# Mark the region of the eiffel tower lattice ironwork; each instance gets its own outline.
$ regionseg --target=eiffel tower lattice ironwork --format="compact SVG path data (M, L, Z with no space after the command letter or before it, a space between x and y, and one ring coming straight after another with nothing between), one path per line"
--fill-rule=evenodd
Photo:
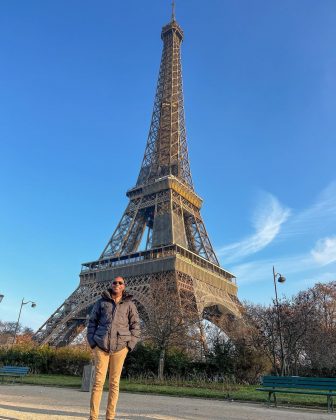
M82 264L79 286L51 316L35 334L35 338L39 343L60 346L70 343L85 327L87 315L103 290L108 289L116 276L122 276L126 279L128 291L132 293L141 314L145 315L150 296L149 292L152 282L168 282L173 283L178 294L187 294L194 303L200 316L211 316L211 309L218 319L218 314L229 314L240 317L239 304L237 297L237 288L234 275L221 268L209 238L200 213L202 200L194 191L189 162L186 135L184 111L180 47L183 39L183 31L176 21L174 13L171 22L162 28L163 49L151 123L143 160L137 182L135 187L127 191L129 203L117 227L98 260ZM144 250L138 250L141 243Z

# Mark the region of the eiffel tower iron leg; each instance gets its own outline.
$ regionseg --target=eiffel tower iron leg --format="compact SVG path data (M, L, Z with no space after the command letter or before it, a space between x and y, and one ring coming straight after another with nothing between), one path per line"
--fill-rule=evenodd
M94 282L88 284L80 285L51 316L34 335L34 339L40 344L49 344L58 346L65 340L67 344L70 338L74 338L73 330L78 323L79 329L83 329L82 326L85 322L86 316L89 312L92 306L98 298L103 290L107 288L110 284Z

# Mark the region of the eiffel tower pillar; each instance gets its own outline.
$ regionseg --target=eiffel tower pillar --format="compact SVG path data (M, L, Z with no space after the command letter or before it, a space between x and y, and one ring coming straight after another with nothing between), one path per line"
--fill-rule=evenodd
M129 202L111 238L97 260L83 264L80 274L80 285L56 310L35 334L34 338L41 344L49 344L59 346L69 344L85 327L87 317L93 305L103 291L110 287L113 280L117 275L125 278L128 292L132 294L142 317L146 319L146 308L150 304L151 286L154 282L163 282L173 285L179 298L184 297L192 302L199 315L211 319L228 314L233 317L240 317L240 308L237 296L237 287L234 275L220 266L206 230L201 214L202 199L195 193L190 170L185 125L180 47L183 39L183 32L173 16L171 22L162 28L163 49L151 123L143 160L135 187L127 191Z

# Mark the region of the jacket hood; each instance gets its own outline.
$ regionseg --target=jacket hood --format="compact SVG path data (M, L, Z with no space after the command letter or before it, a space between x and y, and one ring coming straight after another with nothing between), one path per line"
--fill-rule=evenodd
M113 298L112 297L112 289L110 288L102 292L102 295L101 295L103 299L110 300L110 302ZM124 292L122 298L123 301L127 301L132 300L133 296Z

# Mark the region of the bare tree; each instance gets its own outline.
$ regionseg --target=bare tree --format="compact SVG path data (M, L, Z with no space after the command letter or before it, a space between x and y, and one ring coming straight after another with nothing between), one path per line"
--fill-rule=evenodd
M319 283L307 291L311 305L311 310L309 319L307 323L306 333L302 340L305 351L305 359L306 363L313 372L319 372L319 374L332 375L336 374L335 364L336 350L336 281L325 284Z
M317 284L308 290L300 292L292 298L282 298L279 307L281 315L281 326L283 342L283 355L286 374L298 375L306 372L324 374L335 374L336 340L336 281L325 284ZM266 307L258 305L245 305L249 326L254 325L258 333L253 337L259 341L259 348L263 349L272 362L274 372L279 374L282 357L280 345L279 329L276 320L276 308L274 304L272 306Z
M7 345L12 344L16 327L17 323L15 322L4 321L0 321L0 345ZM18 330L20 333L22 330L22 328L20 324Z
M147 318L144 323L143 333L144 341L150 341L159 351L158 379L163 379L164 369L167 349L174 347L178 347L184 349L189 348L192 341L192 333L198 324L199 320L196 309L195 303L181 297L179 298L173 285L158 282L151 285L149 304L145 307Z

